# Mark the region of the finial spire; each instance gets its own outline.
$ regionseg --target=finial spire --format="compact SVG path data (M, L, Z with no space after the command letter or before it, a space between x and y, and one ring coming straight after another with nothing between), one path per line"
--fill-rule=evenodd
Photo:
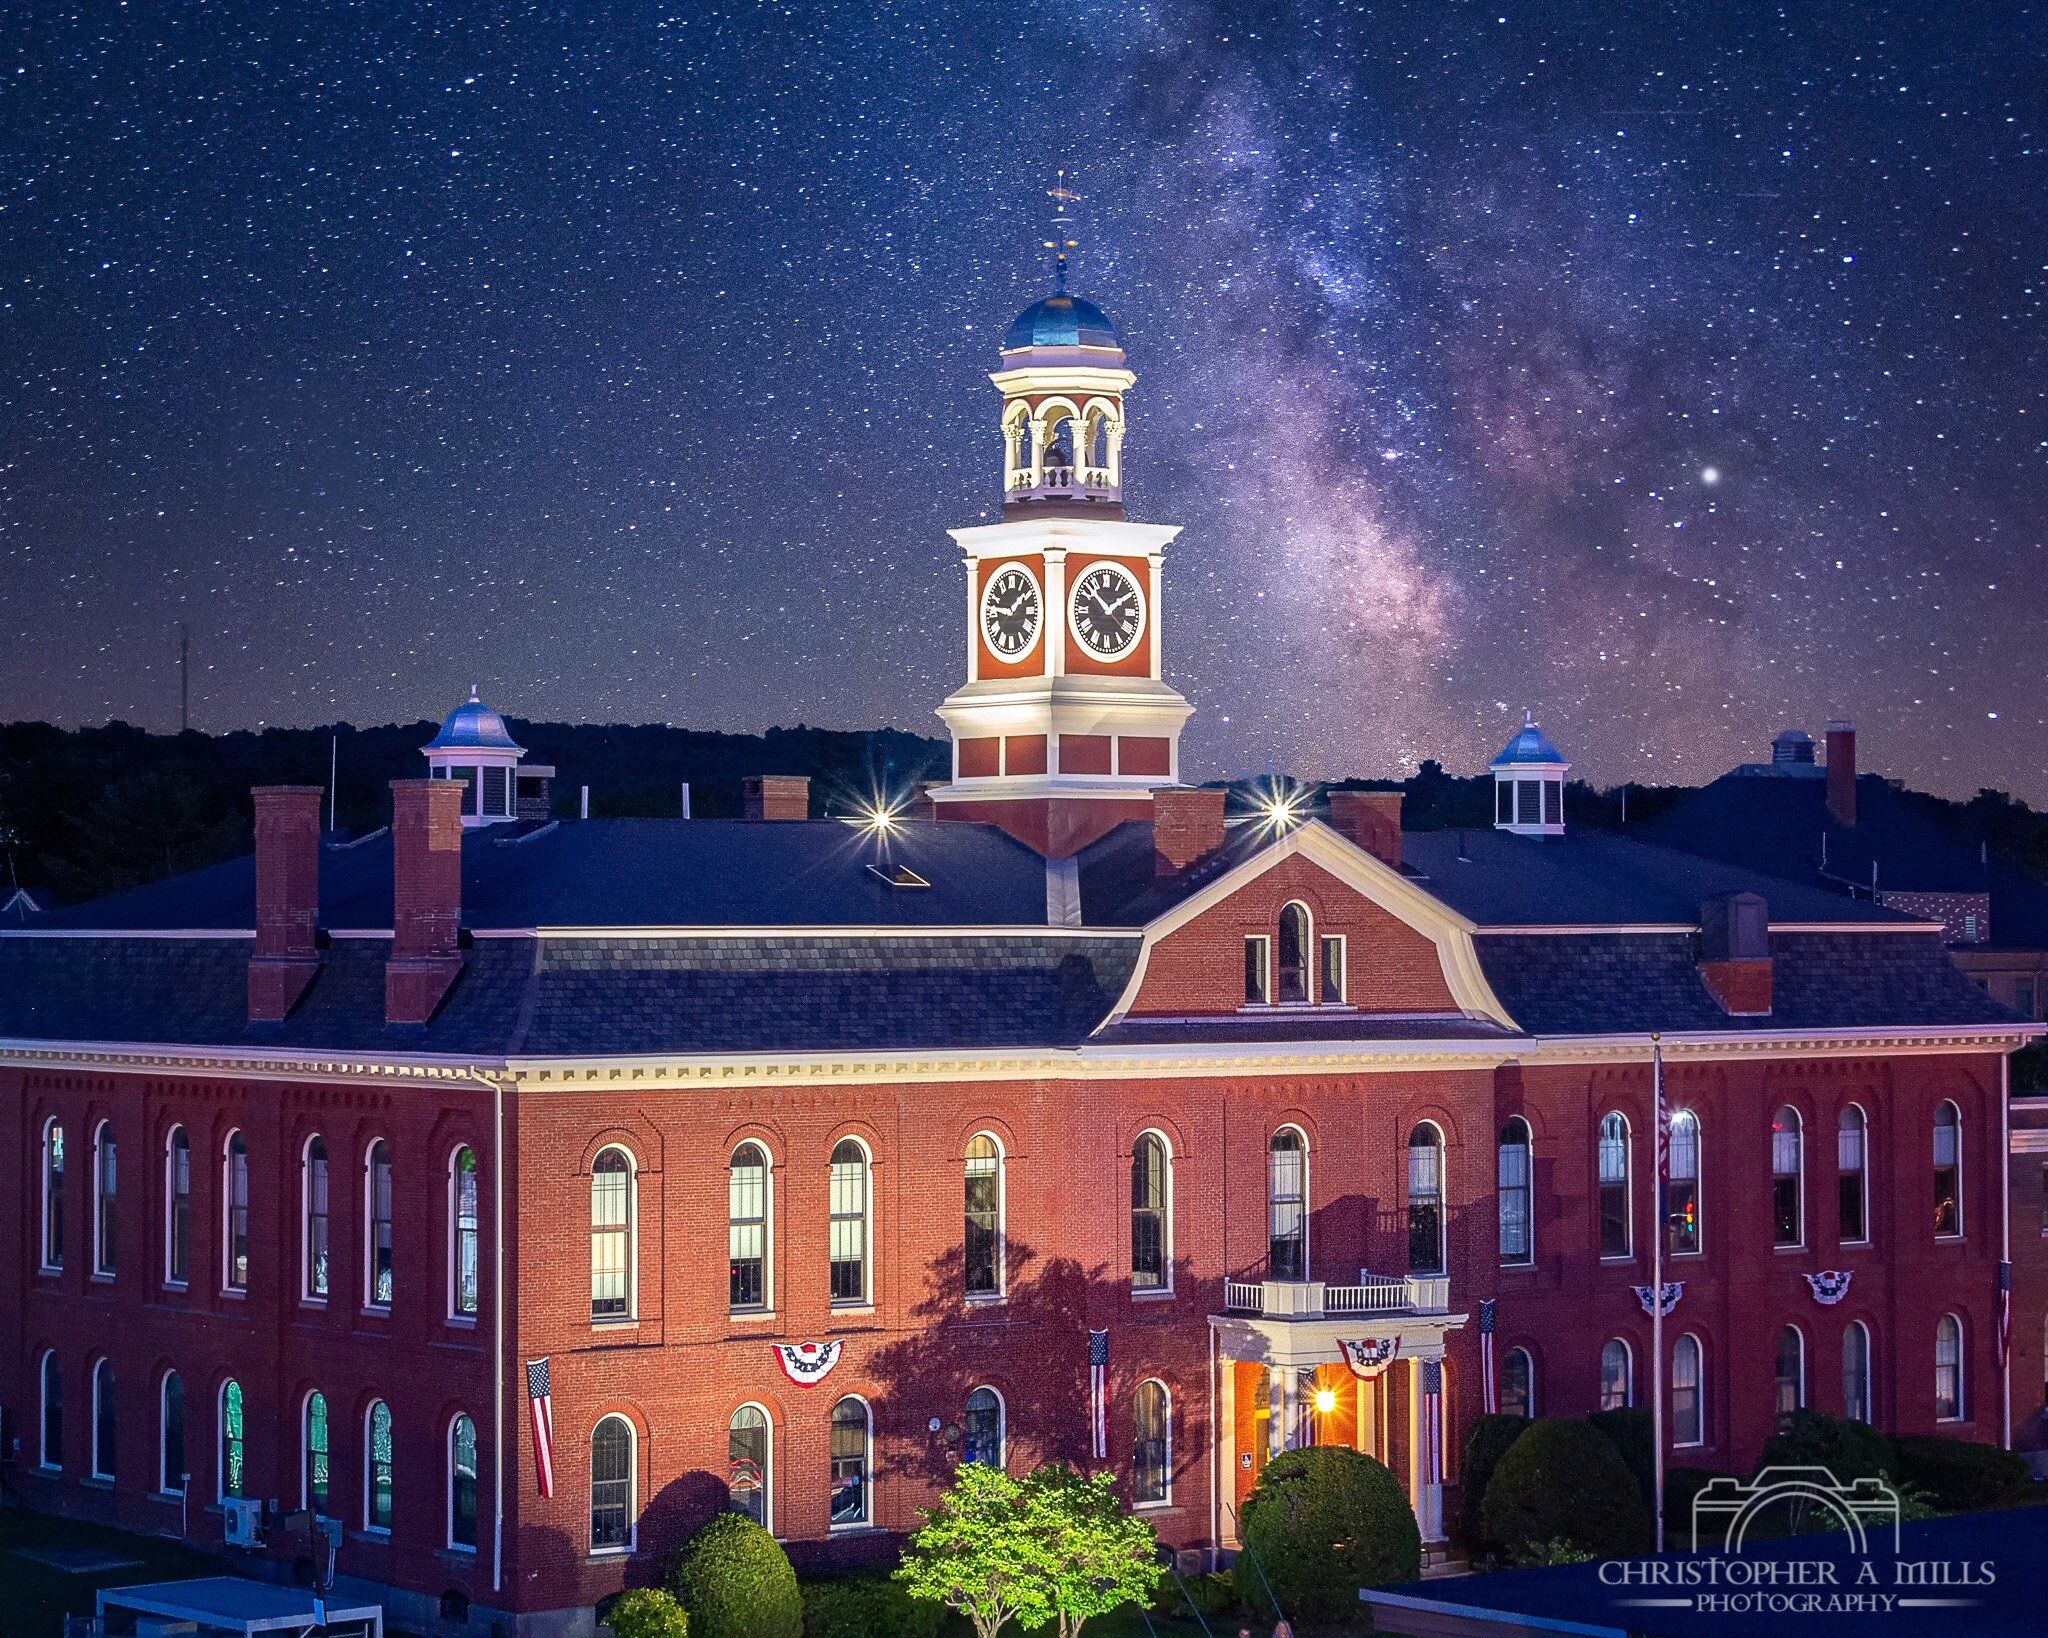
M1066 171L1062 167L1056 171L1056 185L1046 193L1054 201L1053 228L1054 237L1043 242L1046 248L1055 250L1054 269L1057 291L1065 294L1068 265L1068 251L1078 248L1078 240L1067 237L1074 225L1067 213L1068 204L1080 202L1082 195L1066 187Z
M475 704L480 704L479 689L477 683L473 682L468 703Z

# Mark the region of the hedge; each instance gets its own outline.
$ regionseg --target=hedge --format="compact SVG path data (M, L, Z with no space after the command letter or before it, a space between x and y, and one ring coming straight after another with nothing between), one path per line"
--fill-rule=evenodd
M1532 1424L1501 1459L1488 1486L1482 1505L1483 1530L1511 1556L1543 1549L1547 1544L1566 1539L1601 1557L1622 1556L1649 1550L1652 1522L1633 1475L1614 1443L1589 1423L1565 1418L1542 1418Z
M1891 1440L1869 1424L1808 1409L1793 1411L1782 1427L1765 1442L1757 1466L1759 1472L1773 1466L1826 1468L1843 1486L1853 1484L1858 1478L1879 1477L1894 1482L1899 1474L1899 1458Z
M669 1574L669 1586L689 1616L690 1638L803 1638L803 1606L795 1577L783 1548L768 1531L740 1513L726 1511L708 1522L679 1552Z
M1944 1511L1963 1512L2008 1505L2029 1499L2030 1472L2022 1457L1991 1445L1936 1436L1907 1436L1895 1440L1901 1482L1926 1494Z
M1652 1414L1648 1409L1631 1407L1593 1413L1586 1419L1615 1446L1635 1479L1645 1508L1651 1508L1655 1492L1655 1471L1654 1426Z
M688 1624L685 1613L673 1595L663 1589L635 1588L624 1591L611 1602L603 1619L617 1638L687 1638Z
M1357 1617L1360 1587L1389 1585L1416 1579L1420 1572L1420 1537L1415 1517L1394 1475L1377 1460L1343 1447L1313 1447L1286 1452L1269 1462L1241 1508L1241 1539L1290 1619L1313 1622ZM1233 1575L1248 1606L1254 1602L1242 1575Z
M850 1576L839 1579L809 1581L800 1585L804 1638L929 1638L934 1638L949 1617L945 1605L913 1598L900 1584L886 1577Z
M1482 1512L1485 1489L1500 1459L1530 1425L1529 1418L1502 1414L1484 1414L1475 1419L1467 1434L1460 1469L1460 1506L1456 1522L1460 1544L1473 1559L1499 1548L1485 1535Z

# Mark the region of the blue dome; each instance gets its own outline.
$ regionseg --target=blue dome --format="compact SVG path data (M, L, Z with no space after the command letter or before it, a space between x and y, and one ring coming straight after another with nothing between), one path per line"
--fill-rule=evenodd
M1002 352L1038 347L1063 347L1084 346L1121 348L1111 322L1094 304L1061 291L1035 303L1016 317L1007 329L1002 344Z
M1506 745L1490 766L1496 769L1505 766L1539 763L1565 765L1565 760L1534 721L1532 715L1525 711L1525 725Z
M521 750L511 736L501 715L480 701L474 686L469 701L459 706L446 717L437 736L423 749L482 748Z

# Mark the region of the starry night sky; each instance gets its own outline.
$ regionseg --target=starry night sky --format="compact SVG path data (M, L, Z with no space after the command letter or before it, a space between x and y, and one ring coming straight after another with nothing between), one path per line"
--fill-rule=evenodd
M1785 728L1854 715L1864 765L1951 794L1991 784L2045 799L2043 350L2043 22L2020 5L1454 4L1343 6L895 3L574 7L236 4L9 8L0 57L0 716L176 727L175 621L192 626L195 727L438 717L470 684L516 715L755 729L774 723L940 730L929 709L961 679L965 596L947 528L993 517L1001 480L991 369L1004 322L1047 288L1045 196L1058 165L1082 194L1075 286L1115 318L1136 371L1125 491L1135 518L1187 525L1166 559L1166 675L1196 703L1187 772L1399 775L1425 755L1474 772L1529 706L1597 782L1711 778Z

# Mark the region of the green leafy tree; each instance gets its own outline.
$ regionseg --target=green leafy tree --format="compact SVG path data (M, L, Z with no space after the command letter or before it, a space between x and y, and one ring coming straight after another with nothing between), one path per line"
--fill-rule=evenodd
M1025 1482L1027 1525L1049 1578L1047 1592L1058 1621L1059 1638L1078 1638L1085 1620L1131 1602L1147 1603L1156 1591L1161 1573L1155 1531L1148 1521L1126 1514L1117 1499L1111 1474L1084 1477L1064 1463L1048 1463Z
M1043 1547L1044 1532L1033 1525L1032 1497L1024 1483L985 1463L967 1462L959 1467L953 1486L931 1508L921 1511L926 1523L910 1537L896 1575L914 1597L941 1602L967 1616L979 1638L991 1638L1012 1619L1027 1627L1045 1624L1057 1614L1050 1595L1053 1578Z
M685 1613L672 1594L657 1588L634 1588L621 1593L613 1603L605 1619L616 1638L687 1638L688 1624Z

